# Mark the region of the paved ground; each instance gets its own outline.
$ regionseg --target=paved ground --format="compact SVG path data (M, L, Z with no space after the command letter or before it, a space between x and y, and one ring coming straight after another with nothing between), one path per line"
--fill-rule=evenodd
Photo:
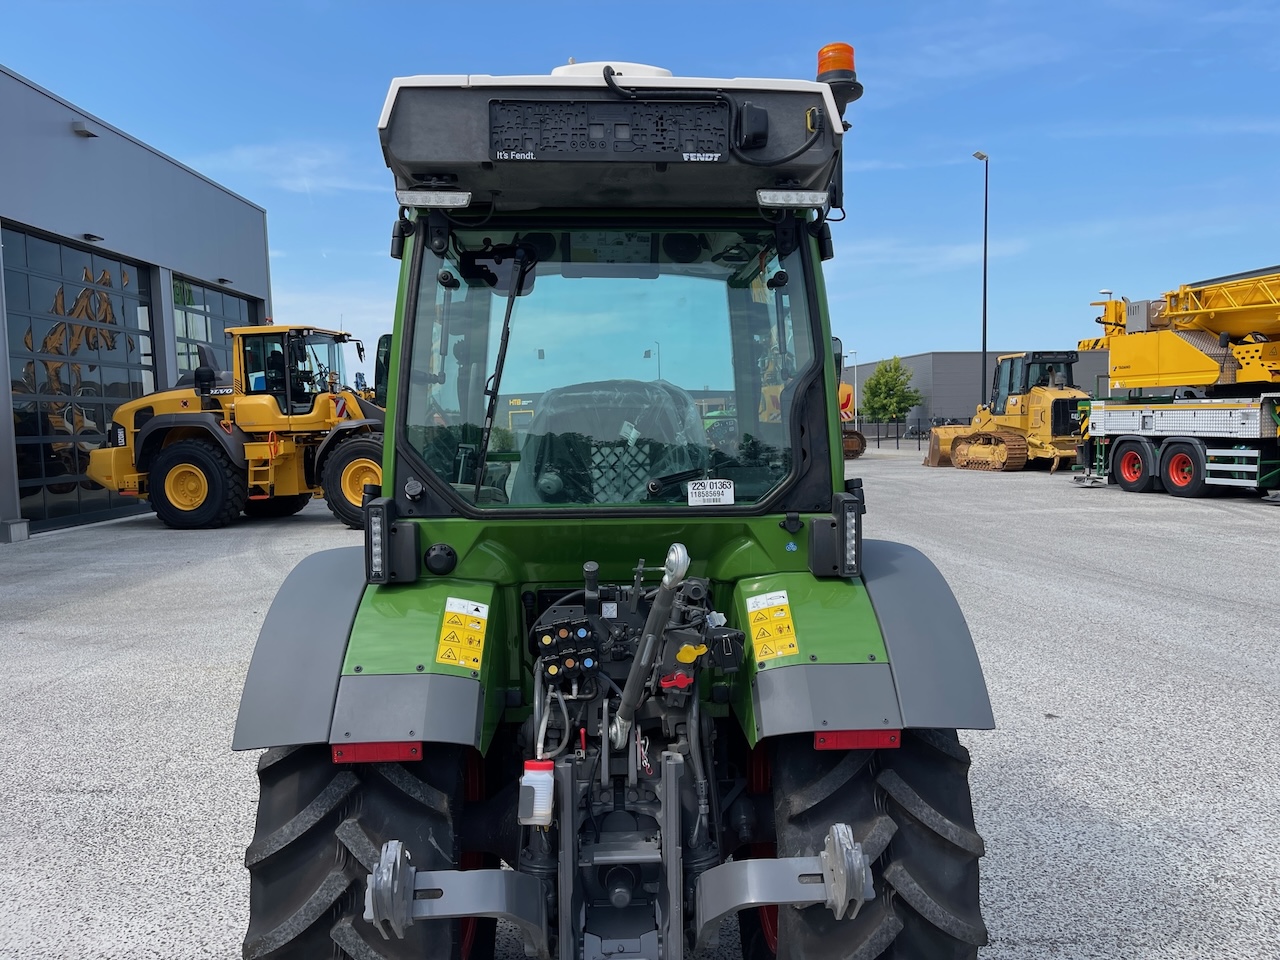
M964 735L974 754L973 780L979 827L987 837L983 897L992 939L986 960L1062 958L1255 958L1280 956L1280 756L1271 742L1280 731L1280 631L1274 616L1277 508L1239 497L1190 502L1074 488L1067 478L1039 473L991 476L920 468L916 452L883 449L849 465L868 489L867 536L905 540L929 552L950 579L973 627L1001 728ZM315 504L295 518L193 534L169 533L149 517L52 534L0 549L0 637L10 689L0 703L0 895L8 916L0 930L0 958L182 958L238 956L248 894L240 857L253 825L254 759L228 753L236 703L258 624L287 569L316 548L360 542ZM514 960L522 953L509 935L502 951Z

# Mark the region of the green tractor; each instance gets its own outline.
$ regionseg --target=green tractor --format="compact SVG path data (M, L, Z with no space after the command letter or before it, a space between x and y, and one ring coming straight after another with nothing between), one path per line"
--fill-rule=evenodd
M967 753L955 730L992 728L992 712L972 638L948 584L916 549L863 537L864 489L845 478L837 408L840 345L832 342L820 264L832 255L828 211L841 207L842 112L860 93L848 45L824 47L817 81L684 79L637 64L572 64L545 77L425 76L394 80L379 126L401 209L391 243L402 269L388 373L383 486L366 488L365 545L311 555L289 575L267 614L245 683L233 748L262 749L256 833L246 855L251 891L245 958L490 958L501 918L538 960L683 960L716 947L723 921L737 919L744 958L973 958L985 940ZM697 402L713 395L736 412L734 435L711 438ZM663 377L644 357L659 342Z

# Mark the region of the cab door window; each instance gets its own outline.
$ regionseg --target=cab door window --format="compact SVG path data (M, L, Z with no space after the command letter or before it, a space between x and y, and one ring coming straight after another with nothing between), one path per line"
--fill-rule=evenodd
M284 339L282 333L244 337L244 351L245 389L247 394L268 394L275 397L282 411L286 410L287 396L287 367L284 350Z
M1001 361L997 367L993 398L992 411L995 415L1005 415L1010 395L1015 392L1017 380L1022 364L1021 358L1014 359L1010 358Z

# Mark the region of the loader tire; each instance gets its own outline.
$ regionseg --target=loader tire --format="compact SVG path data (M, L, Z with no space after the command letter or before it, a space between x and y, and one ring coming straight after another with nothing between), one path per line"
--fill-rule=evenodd
M244 470L236 467L221 448L200 439L185 439L164 447L154 458L148 474L148 496L154 512L167 527L182 529L213 528L225 526L237 518L247 502L247 482Z
M743 960L975 960L988 935L980 914L978 858L984 853L983 841L975 830L968 780L969 755L952 730L903 730L900 748L875 751L817 751L810 735L778 738L773 750L771 773L779 857L818 855L832 823L849 822L871 863L876 898L863 904L855 918L837 921L826 906L745 909L739 915Z
M404 960L428 957L444 960L492 960L496 925L493 919L418 921L405 930L405 939L384 939L363 917L365 886L385 840L401 839L418 869L452 869L462 859L454 826L462 804L465 759L461 747L426 744L421 763L334 764L327 744L267 749L259 761L260 797L254 838L244 858L250 873L250 921L243 947L244 960Z
M383 440L382 433L354 434L340 441L328 455L323 466L322 485L326 502L337 519L353 529L364 529L363 488L365 483L380 484Z
M277 496L262 500L251 499L246 502L244 508L244 515L250 518L278 518L292 516L304 509L313 498L311 493L292 496Z

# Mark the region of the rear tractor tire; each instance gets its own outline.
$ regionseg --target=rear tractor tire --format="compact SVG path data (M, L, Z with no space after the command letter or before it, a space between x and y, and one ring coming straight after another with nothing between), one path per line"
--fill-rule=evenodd
M334 516L352 529L364 529L363 488L365 484L380 485L383 441L382 433L355 434L339 441L324 462L322 480L325 500Z
M249 499L245 504L244 509L245 516L256 519L261 518L281 518L295 515L307 506L313 498L311 493L289 496L277 496L262 500Z
M817 856L832 823L848 822L871 861L876 898L865 903L855 918L837 921L825 904L803 908L761 908L739 912L743 960L975 960L988 935L980 914L978 861L985 847L975 828L968 779L969 755L952 730L903 730L900 748L875 751L818 751L813 748L812 735L779 738L773 746L771 774L776 826L776 856Z
M407 928L405 939L384 939L363 917L366 882L387 839L403 840L418 869L453 869L462 859L455 825L463 803L465 757L460 747L426 744L423 761L413 763L333 764L327 744L267 749L259 761L260 797L254 838L244 857L250 873L250 921L243 947L244 960L405 960L429 957L444 960L492 960L496 925L492 919L420 921Z
M247 502L247 483L244 470L236 468L224 451L213 443L198 439L184 439L162 448L151 463L148 478L148 496L153 509L160 521L171 528L185 529L214 528L225 526L237 518Z

